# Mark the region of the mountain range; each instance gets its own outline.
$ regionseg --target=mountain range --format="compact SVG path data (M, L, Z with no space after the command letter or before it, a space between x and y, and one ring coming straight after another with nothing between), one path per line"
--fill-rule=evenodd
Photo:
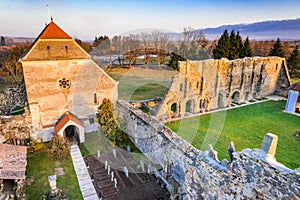
M207 39L212 40L219 38L226 28L230 34L231 30L234 30L235 32L239 31L243 39L249 36L249 39L254 40L252 39L259 40L276 40L278 37L282 40L300 40L300 18L295 19L282 20L270 21L265 21L248 24L225 25L220 26L215 28L208 28L202 29L204 32Z

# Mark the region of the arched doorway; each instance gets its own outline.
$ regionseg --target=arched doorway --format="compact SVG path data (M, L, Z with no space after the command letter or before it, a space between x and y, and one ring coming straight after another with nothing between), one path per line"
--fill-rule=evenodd
M74 125L70 125L66 127L64 131L64 135L68 142L72 143L72 144L76 143L74 144L78 144L80 143L79 132L79 128Z
M192 100L188 100L186 103L186 106L185 113L193 113L193 101Z
M177 113L177 103L173 103L171 106L171 110L173 113Z
M232 95L232 99L231 97L232 101L232 102L239 103L239 96L240 96L238 91L235 91Z

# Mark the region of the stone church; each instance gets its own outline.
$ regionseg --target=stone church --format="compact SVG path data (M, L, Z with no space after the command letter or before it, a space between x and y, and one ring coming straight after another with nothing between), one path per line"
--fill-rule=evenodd
M66 137L75 138L77 142L85 142L84 133L99 129L95 120L95 114L99 105L102 103L103 98L108 98L115 102L119 96L117 90L118 84L95 63L92 60L89 54L70 36L51 20L51 21L41 32L27 52L20 58L20 62L22 63L25 83L28 99L28 103L32 118L32 137L37 138L41 138L45 141L49 141L55 133Z

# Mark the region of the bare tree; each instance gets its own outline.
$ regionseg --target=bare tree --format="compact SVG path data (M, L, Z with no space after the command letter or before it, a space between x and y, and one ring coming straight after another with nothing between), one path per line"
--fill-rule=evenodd
M151 42L151 35L149 33L145 32L144 32L140 34L140 38L142 43L143 48L145 52L145 56L144 60L147 67L148 69L148 66L151 60L150 52Z
M190 59L199 59L199 51L202 50L198 48L203 48L206 46L207 42L204 32L201 30L196 30L191 27L185 27L183 31L183 35L180 41L179 53L185 58Z
M169 42L169 38L167 34L162 32L158 30L156 30L152 32L151 37L152 42L157 55L157 61L159 68L161 67L161 63L164 61L166 53L166 49Z
M124 49L125 51L125 55L129 61L129 67L131 67L134 60L136 60L136 57L138 53L138 50L140 46L140 41L138 39L138 35L136 35L130 34L129 36L125 36L122 38L123 42Z

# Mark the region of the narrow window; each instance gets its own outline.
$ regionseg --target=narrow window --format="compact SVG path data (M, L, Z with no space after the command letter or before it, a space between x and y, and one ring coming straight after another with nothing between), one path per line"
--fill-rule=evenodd
M89 118L89 122L90 124L94 124L95 122L94 123L94 118Z
M98 103L97 98L97 93L93 93L94 104L97 104Z
M183 84L180 84L180 90L181 92L183 88Z
M197 88L199 88L199 82L197 82L196 87Z
M50 50L50 46L47 46L47 49Z

